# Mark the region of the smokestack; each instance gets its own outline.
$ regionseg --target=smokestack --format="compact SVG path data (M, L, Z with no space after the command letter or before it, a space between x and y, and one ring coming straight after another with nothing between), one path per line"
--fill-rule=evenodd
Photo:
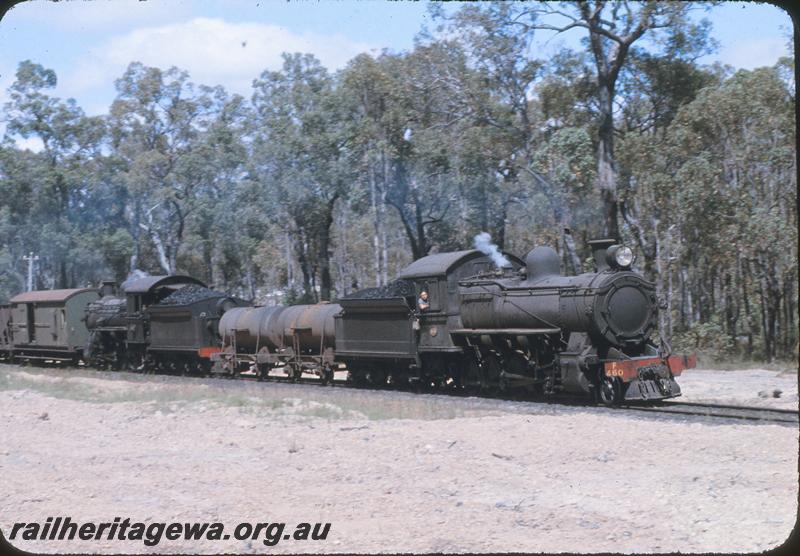
M607 239L597 239L588 241L588 243L592 249L594 261L598 272L609 269L610 268L606 259L607 249L611 246L616 244L617 240L605 238Z
M498 246L492 243L490 234L486 232L481 232L474 237L474 247L490 257L498 269L499 268L510 267L511 265L510 261L500 252Z
M99 293L101 297L116 295L116 282L112 280L106 280L102 281Z

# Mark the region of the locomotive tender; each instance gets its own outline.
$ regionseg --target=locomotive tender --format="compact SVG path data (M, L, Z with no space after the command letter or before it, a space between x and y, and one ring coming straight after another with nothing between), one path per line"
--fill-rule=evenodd
M653 401L681 395L674 377L695 364L694 357L672 356L665 341L652 342L657 320L657 301L653 285L631 269L632 252L611 240L595 240L592 245L596 270L575 276L562 276L559 255L550 247L536 247L522 260L506 252L503 266L498 268L491 257L477 250L440 253L421 258L407 267L387 286L361 290L332 303L286 307L250 306L243 300L224 295L187 276L156 276L123 283L124 297L108 282L84 304L85 346L74 347L72 357L79 356L91 365L152 371L216 373L233 376L252 371L261 379L278 367L295 380L308 371L330 384L335 370L345 366L350 382L377 386L410 384L498 392L523 390L546 396L561 394L585 396L608 405L633 401ZM420 312L415 303L422 291L428 292L429 308ZM5 346L14 359L37 356ZM10 314L12 332L16 313Z

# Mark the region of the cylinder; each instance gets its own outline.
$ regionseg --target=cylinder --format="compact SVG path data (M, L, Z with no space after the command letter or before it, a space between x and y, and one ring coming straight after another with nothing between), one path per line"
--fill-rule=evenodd
M302 353L317 354L326 348L335 346L334 327L334 317L341 309L340 305L323 303L314 305L233 308L224 314L219 323L219 332L226 345L236 345L237 351L254 353L264 347L272 351L284 348L298 348Z

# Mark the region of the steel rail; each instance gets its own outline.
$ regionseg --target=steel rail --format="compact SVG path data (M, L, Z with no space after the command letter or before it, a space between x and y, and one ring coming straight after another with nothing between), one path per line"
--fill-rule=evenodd
M723 404L665 401L658 405L652 406L624 405L619 408L629 411L649 412L663 414L681 415L739 420L799 424L800 420L798 411L779 408L769 408L754 406L742 406Z

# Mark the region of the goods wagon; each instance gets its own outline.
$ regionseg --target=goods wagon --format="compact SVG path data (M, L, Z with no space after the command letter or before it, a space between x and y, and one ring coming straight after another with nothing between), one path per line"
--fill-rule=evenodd
M10 329L12 357L14 361L43 361L48 360L76 364L83 359L83 354L89 335L86 325L86 309L89 304L99 298L98 290L90 288L33 291L20 294L10 299L11 324Z

